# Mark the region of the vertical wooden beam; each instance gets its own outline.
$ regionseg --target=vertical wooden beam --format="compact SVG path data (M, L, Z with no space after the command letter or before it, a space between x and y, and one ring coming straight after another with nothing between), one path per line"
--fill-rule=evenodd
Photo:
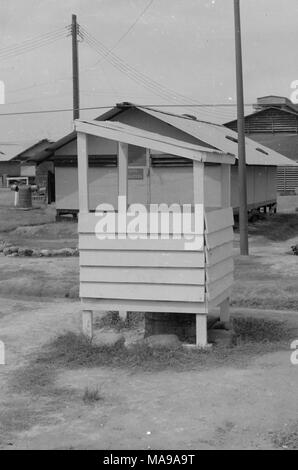
M118 313L120 319L124 321L126 321L128 317L128 312L125 310L120 310Z
M128 144L123 143L118 141L118 193L119 197L126 198L125 210L127 209L128 203ZM118 313L120 319L125 320L127 319L127 311L121 309ZM125 216L125 220L123 224L126 229L126 213ZM119 203L118 204L118 211L120 210ZM121 207L123 211L123 203Z
M118 192L119 196L123 196L128 197L128 144L118 142Z
M230 318L230 313L229 298L228 296L220 305L220 321L225 322L229 322Z
M93 311L89 310L83 310L82 315L82 329L83 333L88 339L92 340L93 334Z
M204 204L204 163L196 161L194 161L193 164L193 178L194 200L194 204Z
M77 135L78 164L78 182L79 204L79 212L84 213L89 212L89 197L88 174L88 136L84 133L78 132Z
M231 166L227 164L221 164L221 203L223 208L228 207L230 207L231 203Z
M205 193L204 186L205 182L204 179L204 163L195 161L193 163L193 179L194 201L194 205L199 204L205 204L205 200L204 193ZM207 347L207 311L206 315L198 314L196 316L196 346L202 348Z
M146 149L146 176L147 194L147 204L150 205L151 203L151 168L150 164L151 160L150 153L150 149Z
M208 343L207 336L207 315L197 314L196 315L196 346L200 348L204 348L206 347Z

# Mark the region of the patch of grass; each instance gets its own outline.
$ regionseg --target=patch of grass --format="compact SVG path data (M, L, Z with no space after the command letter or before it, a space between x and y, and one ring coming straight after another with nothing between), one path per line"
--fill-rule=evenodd
M112 328L116 330L116 331L120 331L124 329L136 329L144 323L144 314L137 312L128 312L127 318L124 321L120 316L119 318L118 312L110 311L105 315L97 319L95 323L95 328Z
M294 274L287 275L285 271L274 269L270 263L266 262L266 264L262 263L262 258L257 256L251 256L244 258L235 258L235 271L234 273L235 281L232 289L231 306L247 307L277 310L296 310L298 307L298 291L297 286L298 280L298 276Z
M263 236L268 239L274 241L285 241L298 235L298 213L285 214L287 213L281 214L268 215L262 220L258 220L257 222L249 224L249 235L259 235Z
M34 208L34 209L26 211L20 210L14 207L8 206L6 207L0 207L0 232L8 232L17 228L20 226L40 225L50 223L55 221L55 208L51 206L39 209Z
M290 425L287 429L277 433L274 433L272 439L273 443L276 447L280 449L297 450L298 448L298 423L297 423Z
M104 399L103 395L100 392L98 388L91 388L86 387L84 391L83 398L84 403L89 404L93 404Z
M235 317L232 321L233 327L238 341L252 342L271 342L271 343L283 341L284 340L290 338L289 329L284 322L276 320L270 320L262 318L248 317Z
M257 319L246 319L238 318L233 322L236 333L236 344L233 348L223 347L214 347L210 350L188 349L183 348L175 349L164 348L154 349L142 343L137 343L129 348L119 344L111 347L95 345L83 336L70 332L58 337L49 344L45 348L35 360L35 364L45 368L49 367L74 369L84 367L89 368L100 367L126 368L132 371L137 370L155 371L164 369L187 370L209 367L217 367L225 365L243 365L252 357L288 347L288 335L285 326L279 322ZM37 382L33 379L35 386ZM39 380L43 381L41 376Z

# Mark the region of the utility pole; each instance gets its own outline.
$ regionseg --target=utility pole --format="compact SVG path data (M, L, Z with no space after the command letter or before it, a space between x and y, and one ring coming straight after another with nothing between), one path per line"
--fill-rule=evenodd
M248 224L247 201L247 191L246 168L245 136L244 106L243 83L242 58L241 35L240 4L240 0L234 0L235 41L236 67L237 100L237 120L238 142L238 168L239 190L239 217L240 239L240 255L249 255L248 246Z
M79 105L80 107L79 98L79 72L78 49L78 30L77 17L73 13L72 18L72 25L71 29L72 41L72 64L73 86L73 118L74 120L79 118L80 114Z

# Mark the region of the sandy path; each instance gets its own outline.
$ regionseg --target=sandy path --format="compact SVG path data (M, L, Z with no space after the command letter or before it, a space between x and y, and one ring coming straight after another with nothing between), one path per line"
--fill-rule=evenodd
M290 350L262 356L243 369L227 367L189 372L130 373L102 368L57 371L56 386L69 389L71 400L59 402L59 397L40 398L21 394L8 396L6 385L16 369L26 363L32 353L57 334L69 330L78 331L80 304L74 301L17 301L2 299L0 314L0 338L6 343L7 365L0 368L0 404L3 412L18 423L17 417L31 422L27 430L18 430L17 424L11 426L11 433L2 442L2 448L28 449L81 448L95 449L172 448L200 449L219 448L272 448L270 432L279 431L296 419L298 408L297 392L298 384L298 367L290 364ZM86 386L99 387L104 399L93 406L83 404L82 395Z

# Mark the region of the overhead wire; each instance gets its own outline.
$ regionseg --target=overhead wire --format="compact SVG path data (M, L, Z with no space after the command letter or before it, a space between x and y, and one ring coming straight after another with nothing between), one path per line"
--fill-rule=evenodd
M8 59L26 53L54 42L64 37L66 37L70 27L64 27L54 32L41 35L31 40L25 41L21 44L16 45L8 48L4 48L0 49L0 61Z
M164 86L140 72L138 70L126 63L116 55L112 53L99 41L95 38L84 28L80 26L80 33L82 37L90 47L94 48L96 52L104 58L116 68L133 80L151 91L152 93L172 102L179 102L188 100L193 102L186 104L200 104L181 94L173 91ZM220 118L225 118L222 113L212 112L212 116L221 114ZM210 111L205 110L206 114L210 113Z

